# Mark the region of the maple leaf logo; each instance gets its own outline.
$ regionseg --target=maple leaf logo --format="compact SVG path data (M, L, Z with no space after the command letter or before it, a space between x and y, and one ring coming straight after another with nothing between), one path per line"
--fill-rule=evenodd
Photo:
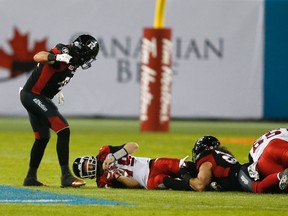
M4 68L8 70L8 76L4 77L5 78L0 78L0 82L8 80L32 71L35 66L36 66L36 62L33 61L33 56L38 52L42 50L47 50L46 45L47 40L45 38L41 41L36 41L34 42L34 46L32 50L28 50L28 32L27 34L23 34L21 35L17 28L14 28L14 35L13 39L8 41L11 48L12 48L12 52L10 55L5 52L1 47L0 50L0 67Z

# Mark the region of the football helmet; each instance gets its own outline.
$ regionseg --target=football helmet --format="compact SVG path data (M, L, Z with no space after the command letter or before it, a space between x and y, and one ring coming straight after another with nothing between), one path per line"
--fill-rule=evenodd
M203 136L195 142L194 147L192 150L193 161L195 162L196 158L199 154L205 150L216 149L220 146L220 142L219 141L216 137L212 136Z
M75 159L73 163L73 170L74 174L80 178L89 178L91 179L96 178L97 170L97 157L93 156L83 156Z
M91 63L95 60L96 60L96 56L98 55L99 49L99 44L97 40L93 37L92 36L87 34L85 34L78 36L71 44L70 48L70 52L73 58L71 59L71 63L72 65L77 67L81 66L83 70L84 69L87 69L91 67Z

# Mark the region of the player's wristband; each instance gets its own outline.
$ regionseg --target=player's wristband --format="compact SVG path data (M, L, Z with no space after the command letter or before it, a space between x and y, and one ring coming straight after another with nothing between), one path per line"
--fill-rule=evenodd
M55 61L56 59L56 55L51 53L49 55L48 53L47 60L50 61Z
M111 155L115 158L115 161L127 155L128 153L125 148L121 148L121 149Z

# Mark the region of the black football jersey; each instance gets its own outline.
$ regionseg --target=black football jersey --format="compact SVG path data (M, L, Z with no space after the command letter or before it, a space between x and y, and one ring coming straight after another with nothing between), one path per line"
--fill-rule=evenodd
M196 167L198 171L202 163L207 162L213 163L212 164L212 174L213 172L212 182L217 184L217 189L225 191L237 191L241 190L240 184L238 182L237 178L237 174L241 167L241 166L237 160L231 155L217 150L208 150L204 151L197 157L196 162Z
M23 88L24 90L33 92L34 93L43 95L51 99L70 81L74 74L76 69L73 65L67 64L63 62L57 62L56 60L54 64L43 64L39 63L30 76ZM63 44L57 44L51 51L51 53L58 54L69 53L69 47Z

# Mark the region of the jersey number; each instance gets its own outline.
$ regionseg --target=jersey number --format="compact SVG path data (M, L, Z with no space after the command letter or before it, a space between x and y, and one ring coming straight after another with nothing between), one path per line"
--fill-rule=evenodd
M268 132L262 136L257 140L254 142L253 147L253 152L257 151L256 150L264 141L266 139L272 138L274 136L281 134L281 131L279 130L272 130Z
M227 162L231 164L236 164L238 162L232 155L224 153L220 151L215 150L215 151L217 154L221 154L223 159Z
M58 90L61 91L64 86L68 84L71 79L71 77L66 77L64 81L58 83L59 85L59 86Z

